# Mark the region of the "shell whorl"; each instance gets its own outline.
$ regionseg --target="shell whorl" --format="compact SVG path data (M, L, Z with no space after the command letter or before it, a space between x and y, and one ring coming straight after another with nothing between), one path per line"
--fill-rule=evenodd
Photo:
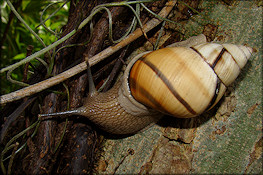
M207 44L202 44L192 47L191 48L195 50L209 65L215 72L218 76L221 81L227 86L231 84L237 77L251 55L252 51L252 48L240 45L229 44L225 44L205 43Z
M229 44L223 44L205 43L190 48L184 47L166 48L157 50L147 54L138 59L131 67L128 82L131 93L136 100L145 105L176 117L192 117L198 115L214 106L224 94L226 87L234 81L240 72L240 70L245 64L252 53L252 49L248 47Z

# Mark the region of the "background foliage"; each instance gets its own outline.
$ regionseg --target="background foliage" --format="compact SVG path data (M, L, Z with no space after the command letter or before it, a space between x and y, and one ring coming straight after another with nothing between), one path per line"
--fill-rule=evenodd
M25 27L12 13L9 7L5 1L1 1L1 52L0 50L1 58L1 69L20 60L26 57L27 48L30 45L34 46L33 53L40 50L45 47L25 28ZM41 14L44 20L49 17L52 13L62 5L66 1L50 1L46 0L42 1L16 0L12 1L12 3L15 7L17 11L30 27L36 32L46 45L53 43L57 38L57 37L43 27L40 22ZM67 3L64 7L60 9L57 13L45 22L46 26L53 31L58 31L66 24L67 20L69 3ZM1 94L6 94L12 91L22 88L15 84L9 82L6 78L6 74L1 74ZM23 77L23 66L13 71L12 76L13 79L21 81ZM30 63L36 67L41 62L35 60ZM43 14L43 10L51 3L55 3L51 6L49 6ZM30 65L28 70L34 71Z

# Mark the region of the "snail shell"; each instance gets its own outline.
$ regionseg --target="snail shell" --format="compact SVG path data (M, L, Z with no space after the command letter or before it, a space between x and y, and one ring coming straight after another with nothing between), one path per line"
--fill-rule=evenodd
M99 93L89 98L82 107L75 110L50 114L43 114L39 116L64 115L70 115L75 114L84 116L96 124L105 131L115 134L130 134L135 133L144 128L148 125L159 120L161 116L159 112L178 117L184 118L197 116L206 110L211 109L220 99L223 95L227 86L234 81L250 57L252 52L252 48L244 46L239 46L231 44L225 44L205 43L190 47L181 47L165 48L150 52L140 54L133 59L128 65L121 82L117 83L112 89L105 93Z
M194 117L213 107L220 99L223 95L226 89L226 87L234 81L246 63L252 52L251 48L243 46L239 46L231 44L225 44L205 43L190 48L184 47L165 48L154 51L143 56L136 61L129 71L128 82L131 94L140 103L164 113L177 117Z

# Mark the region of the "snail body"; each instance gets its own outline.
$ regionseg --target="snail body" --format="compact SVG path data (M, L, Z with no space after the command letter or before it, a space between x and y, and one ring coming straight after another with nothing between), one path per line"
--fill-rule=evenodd
M227 44L204 43L190 47L177 47L165 48L150 52L143 53L135 57L128 65L121 82L118 82L110 91L103 93L99 93L91 97L85 102L83 106L75 110L50 114L42 114L42 116L73 114L84 116L109 133L118 134L130 134L135 133L144 128L151 123L158 121L164 113L175 117L186 118L198 116L205 111L211 109L222 97L228 85L234 81L244 66L251 55L252 51L250 47Z

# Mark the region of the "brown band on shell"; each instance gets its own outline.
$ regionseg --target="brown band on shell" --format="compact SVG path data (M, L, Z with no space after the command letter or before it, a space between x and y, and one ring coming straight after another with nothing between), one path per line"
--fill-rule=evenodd
M158 68L150 62L146 60L145 61L145 57L143 57L139 59L143 62L153 70L156 74L163 82L167 87L169 90L178 101L180 101L180 102L188 111L194 115L198 115L197 114L191 106L184 100L174 88L172 84Z
M220 59L225 51L225 49L223 48L220 53L223 53L220 55L219 53L219 55L216 60L213 64L214 65L212 65L207 62L205 57L197 50L193 47L189 47L198 54L199 54L202 59L210 66L217 77L217 78L220 82L221 83L222 83L226 86L222 80L221 81L220 76L219 78L216 72L215 73L214 67L215 67L217 63Z
M217 83L213 97L210 102L205 111L211 108L211 106L213 106L218 96L220 89L221 85L221 81L217 78Z
M138 86L140 87L137 87L141 93L145 95L149 100L150 101L155 105L156 109L165 113L169 114L169 113L162 105L146 90L145 89L143 86ZM129 78L129 85L130 85L134 87L136 83L136 80L133 78Z
M189 47L193 50L198 54L199 54L204 61L210 66L217 77L217 84L215 89L214 94L209 104L206 109L207 110L214 104L218 96L221 85L222 82L225 85L221 79L219 78L214 69L214 68L218 62L221 58L225 51L229 52L224 48L223 48L218 56L212 65L210 65L199 51L192 47ZM232 56L231 53L230 55Z
M207 59L198 51L198 50L193 47L189 47L198 54L211 68L213 66L205 60Z
M241 71L241 67L240 69L239 65L235 59L232 55L227 49L227 48L224 47L225 51L231 55L231 57L239 68ZM243 53L245 55L244 51L241 49L240 49ZM246 59L247 59L247 58L246 57Z
M218 62L222 57L226 50L227 49L223 48L222 49L217 57L211 66L212 69L214 70L215 67ZM232 57L232 56L230 53L231 57Z

